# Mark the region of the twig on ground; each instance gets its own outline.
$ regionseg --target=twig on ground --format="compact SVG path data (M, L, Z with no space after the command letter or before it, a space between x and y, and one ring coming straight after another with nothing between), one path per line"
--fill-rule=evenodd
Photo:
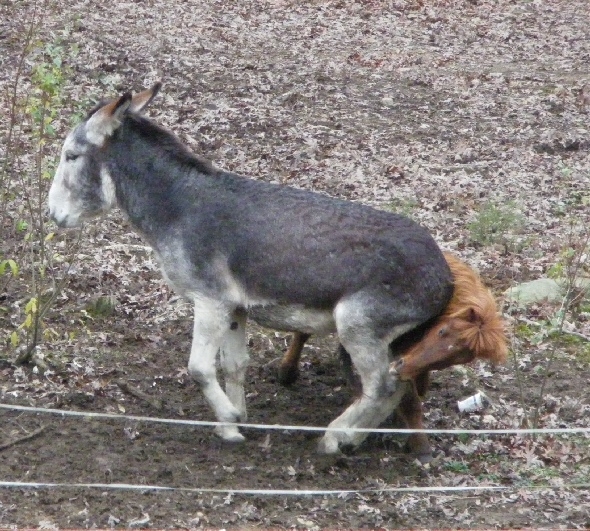
M138 389L132 386L127 382L123 380L116 380L115 382L122 391L127 393L146 402L154 408L158 410L162 410L164 406L162 401L149 395Z
M25 435L7 442L0 444L0 451L4 450L12 446L31 439L42 433L46 429L47 425L45 425Z

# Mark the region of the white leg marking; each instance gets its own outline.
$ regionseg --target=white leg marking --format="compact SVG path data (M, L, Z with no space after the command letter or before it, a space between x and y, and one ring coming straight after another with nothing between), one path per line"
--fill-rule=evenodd
M199 298L195 300L195 315L192 346L188 367L189 374L197 380L201 387L206 399L214 411L218 421L231 423L238 422L240 415L240 411L232 403L219 384L216 373L216 357L224 342L225 336L231 324L230 312L221 302L209 299ZM226 440L233 442L239 442L244 440L237 427L230 425L216 427L216 433Z
M236 311L231 318L229 328L225 335L220 357L221 361L221 366L225 375L225 383L226 393L232 403L237 409L240 415L240 419L243 423L247 420L247 416L244 385L245 375L249 359L248 351L246 343L246 324L247 314L243 311Z
M369 434L365 432L353 432L348 428L361 428L368 429L375 428L389 416L397 406L410 385L406 382L399 382L395 388L393 394L384 396L378 399L364 394L350 406L338 417L330 423L328 427L341 429L343 431L328 431L320 440L318 447L319 452L328 454L336 453L341 445L347 445L358 446Z
M367 433L350 431L350 428L375 428L392 413L401 400L406 391L406 384L398 381L388 373L389 359L388 352L389 336L396 337L407 330L409 326L402 326L390 333L386 339L379 339L371 328L371 322L366 319L358 305L354 304L347 307L336 308L335 315L340 341L351 357L362 383L362 396L347 408L342 414L329 424L329 428L342 428L342 431L327 431L320 441L318 450L323 453L336 453L341 445L358 445L367 437Z

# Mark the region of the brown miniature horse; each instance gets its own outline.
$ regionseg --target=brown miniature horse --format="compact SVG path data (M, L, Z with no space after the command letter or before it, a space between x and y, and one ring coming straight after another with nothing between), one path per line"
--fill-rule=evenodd
M413 380L426 370L438 370L454 365L469 363L475 359L485 359L497 364L506 361L507 347L503 322L498 314L494 298L475 271L452 255L445 253L445 257L453 275L454 287L453 295L444 312L426 332L421 340L405 353L393 361L390 367L390 373L395 374L402 380Z
M477 359L484 359L497 363L505 362L507 354L507 346L503 323L498 313L494 298L475 271L451 254L445 252L445 257L453 275L454 285L453 295L443 314L420 328L407 334L390 346L394 358L389 371L402 380L412 381L413 385L398 406L396 412L410 429L423 429L422 408L421 400L425 395L429 385L429 372L460 364L465 364ZM309 334L296 333L288 350L281 362L279 370L279 380L284 386L293 383L298 377L298 364L304 344L310 338ZM423 462L431 460L431 448L425 433L414 433L408 438L407 448ZM358 385L354 378L350 358L345 349L340 345L339 353L349 381L358 389Z

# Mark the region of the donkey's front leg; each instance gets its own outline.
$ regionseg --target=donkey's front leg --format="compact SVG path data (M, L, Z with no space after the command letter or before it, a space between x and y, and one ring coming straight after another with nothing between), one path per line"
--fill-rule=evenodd
M235 423L239 421L241 412L230 400L219 384L216 373L216 360L217 354L223 346L232 322L232 311L224 306L220 301L199 297L195 302L193 338L188 368L189 373L200 385L207 401L213 409L219 422ZM222 425L215 428L216 433L226 440L232 442L242 442L244 438L235 425Z
M245 375L249 359L248 351L246 341L246 327L247 315L246 311L242 309L238 309L233 314L230 323L229 328L226 332L220 355L221 366L224 372L226 393L232 404L236 407L239 412L240 420L244 423L247 419L247 413L244 387Z

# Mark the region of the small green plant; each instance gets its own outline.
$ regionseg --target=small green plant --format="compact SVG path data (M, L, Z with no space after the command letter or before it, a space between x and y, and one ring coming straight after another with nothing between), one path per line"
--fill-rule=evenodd
M416 209L420 208L420 204L419 201L413 198L405 198L407 199L400 198L396 198L387 204L385 207L386 210L400 214L401 214L407 217L411 217Z
M477 245L483 246L487 245L500 244L505 246L507 250L514 242L515 236L523 230L525 221L515 202L511 201L503 205L500 205L489 202L484 205L478 213L475 218L468 226L471 241Z
M106 318L112 316L114 313L118 302L115 297L111 296L102 296L95 299L88 304L85 311L87 312L87 314L93 318Z
M470 434L462 433L457 435L457 440L462 443L465 444L467 444L471 439L472 438Z
M502 476L498 474L490 473L482 473L477 476L477 480L480 482L486 481L489 482L500 482L502 478Z
M469 467L466 463L458 461L449 461L444 465L446 469L452 472L460 474L468 474L470 471Z
M19 271L18 266L13 259L5 259L0 261L0 276L10 273L14 279L18 276Z
M540 322L520 323L515 329L517 336L523 339L530 345L543 346L545 361L538 366L537 374L542 376L540 385L535 389L532 409L525 414L525 423L534 428L538 427L545 401L545 395L548 384L555 373L554 366L556 360L560 359L564 348L570 351L575 350L575 356L585 362L588 352L587 337L566 328L566 323L575 322L582 311L587 300L587 287L584 277L588 267L587 257L590 252L590 230L585 222L570 221L568 240L560 253L558 262L548 270L548 275L558 280L563 290L562 302L553 312ZM524 411L528 411L524 398L524 389L525 385L516 354L517 349L512 348L517 383Z
M6 289L10 282L11 291L9 299L18 302L0 313L0 341L4 345L20 349L15 361L25 363L33 359L38 341L56 335L52 329L45 326L44 319L67 277L67 272L60 262L71 263L77 246L65 242L66 256L53 243L53 234L46 229L45 201L52 176L55 170L57 150L54 141L59 123L59 115L70 70L67 64L76 52L75 46L69 45L67 30L58 34L43 32L43 20L47 10L58 8L49 0L31 3L31 17L19 22L22 26L19 56L17 60L17 71L4 95L9 112L3 159L0 165L0 227L3 233L3 250L4 256L0 256L0 288Z
M525 323L520 323L514 328L514 333L518 336L525 339L532 340L538 331L529 324Z

